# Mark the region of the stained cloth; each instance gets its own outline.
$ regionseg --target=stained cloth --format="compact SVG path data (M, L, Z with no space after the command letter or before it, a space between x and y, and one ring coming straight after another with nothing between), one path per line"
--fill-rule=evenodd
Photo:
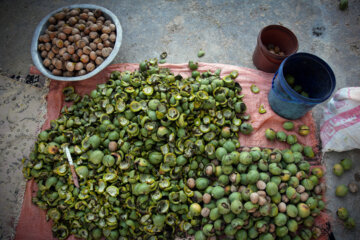
M237 69L239 75L235 80L242 86L242 94L245 95L243 99L247 107L246 113L251 116L250 121L254 129L252 133L246 136L241 134L239 139L241 146L252 147L254 146L284 149L289 147L287 144L276 141L272 142L267 140L264 136L266 128L271 128L276 131L283 130L282 125L286 119L280 117L272 111L267 98L268 92L270 91L273 74L247 68L230 65L214 63L205 63L199 62L198 72L204 72L209 70L212 72L220 68L222 77ZM84 81L68 82L51 80L49 88L49 93L47 97L47 117L42 129L48 129L50 125L50 121L59 117L61 108L65 105L62 89L68 86L73 86L79 95L88 94L95 88L97 84L104 83L108 80L112 71L133 71L139 68L139 64L126 63L110 65L101 72L90 79ZM46 240L53 239L51 231L51 222L46 222L45 217L45 211L41 210L35 205L31 203L31 196L36 195L36 184L32 181L28 181L25 194L24 201L17 231L16 239L29 239ZM299 143L313 147L317 153L318 145L318 141L316 135L316 126L310 111L306 115L299 119L294 121L295 126L294 130L286 133L297 135ZM182 64L159 64L163 68L169 68L176 75L180 74L185 78L191 76L191 71L188 67L187 62ZM311 130L309 135L305 137L297 134L297 127L303 124L309 126ZM321 223L321 228L326 230L327 214L324 213L316 219L317 224ZM261 91L256 94L251 92L250 87L254 83ZM267 112L261 115L258 110L261 104L263 104ZM320 165L320 159L315 159L311 165ZM30 71L35 74L40 74L34 67ZM323 239L327 238L324 233ZM69 239L76 239L71 236Z

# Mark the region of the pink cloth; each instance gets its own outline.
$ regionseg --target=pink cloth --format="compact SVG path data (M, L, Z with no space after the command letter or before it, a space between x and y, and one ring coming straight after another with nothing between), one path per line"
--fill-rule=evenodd
M254 129L253 133L247 136L240 134L240 142L242 146L252 147L254 146L285 149L289 145L276 141L272 142L267 140L264 135L267 128L272 128L276 131L282 130L282 123L287 120L276 115L270 108L267 98L271 85L273 74L265 73L261 71L229 65L213 63L199 63L199 71L201 72L209 70L213 72L220 68L222 77L229 74L232 70L236 70L240 73L236 80L242 87L242 93L245 94L244 101L247 106L247 112L251 117L250 121ZM89 94L98 84L106 82L109 78L111 72L116 70L121 71L132 71L138 69L138 64L125 63L111 65L95 76L87 80L74 82L51 81L47 98L48 103L47 110L47 119L42 129L48 129L50 125L50 121L59 117L61 108L65 105L62 89L67 86L74 86L77 93L82 94ZM32 180L27 183L22 210L17 228L16 240L27 239L47 240L53 239L51 229L51 223L45 220L46 213L31 202L31 198L36 195L37 187L35 182ZM310 112L298 120L293 121L295 124L295 130L286 134L296 134L300 143L306 145L317 147L318 143L315 133L316 131L314 121ZM161 67L169 68L175 75L180 74L184 77L190 76L191 72L186 63L182 64L162 64ZM311 130L309 135L305 137L297 135L297 127L302 124L306 124ZM251 93L250 86L255 83L261 91L257 94ZM329 217L325 213L317 218L317 222L325 223ZM267 112L261 115L258 111L260 104L264 104ZM29 73L36 74L40 74L36 68L32 67ZM72 235L69 239L75 239Z

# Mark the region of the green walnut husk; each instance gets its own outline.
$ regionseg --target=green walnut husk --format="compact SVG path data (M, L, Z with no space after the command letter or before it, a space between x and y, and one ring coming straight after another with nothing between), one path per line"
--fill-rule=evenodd
M205 51L201 50L199 50L199 52L197 54L198 57L200 58L204 56L205 55Z
M254 93L259 93L260 91L260 89L254 84L253 83L250 87L251 91Z
M352 167L352 160L347 158L343 159L342 159L340 163L344 170L346 171L351 169Z
M352 230L350 229L354 229L356 225L355 220L351 217L349 217L344 223L344 224L346 228Z
M346 208L342 207L340 207L337 211L337 216L342 220L347 220L349 216L349 214Z
M315 154L311 146L304 146L303 151L305 156L309 158L314 158L315 156Z
M264 104L261 104L259 107L258 112L261 114L263 114L267 112L265 108Z
M343 166L340 164L338 163L334 165L333 168L333 173L337 176L341 176L343 174L344 170Z
M293 144L297 143L297 139L296 135L288 135L286 141L289 145L293 145Z
M310 168L298 146L286 150L251 148L240 151L239 134L251 134L253 129L245 112L247 107L242 100L241 87L233 81L239 74L235 71L221 78L218 73L198 72L196 63L192 62L188 65L193 70L191 78L184 78L179 75L175 76L167 69L158 67L156 59L140 63L138 71L112 72L108 82L99 85L89 95L79 96L71 88L63 90L65 95L70 94L73 104L62 109L61 116L50 123L50 129L39 134L34 150L25 163L24 174L27 179L34 178L38 186L38 191L32 202L47 211L47 219L52 221L54 238L65 239L70 235L84 239L171 239L192 236L199 240L217 237L244 239L273 239L277 236L287 240L298 228L306 234L306 230L313 223L312 218L318 215L324 204L320 202L321 196L314 190L319 183L320 173ZM76 188L73 183L70 170L64 150L65 146L69 148L79 180L80 187ZM277 207L286 197L288 201L285 209ZM299 196L298 188L302 190L306 196ZM274 227L272 234L268 231Z
M294 123L290 121L287 121L283 123L283 128L288 131L290 131L294 129Z
M309 127L305 125L300 125L298 130L299 134L303 136L307 136L310 132L310 131Z
M142 236L146 239L152 239L156 236L163 238L171 238L175 235L181 236L201 230L201 211L203 207L199 202L209 185L213 184L204 173L205 168L213 158L226 156L226 165L218 170L229 175L233 170L232 164L239 161L235 150L239 147L238 136L239 131L249 134L252 130L251 124L247 123L248 116L243 116L247 106L242 100L241 87L233 81L239 74L235 71L222 78L210 72L198 73L198 64L190 61L189 68L193 70L192 77L186 78L172 74L167 68L159 68L156 59L141 62L137 71L112 72L107 83L100 84L88 95L78 96L73 87L66 87L63 92L67 101L73 101L73 105L62 108L60 117L50 122L50 129L40 133L34 149L24 168L24 175L29 179L34 178L39 188L37 195L32 201L43 209L48 209L48 217L53 220L53 236L63 239L71 234L79 238L113 238L117 236L132 239ZM74 186L64 150L65 146L69 148L80 183L79 190ZM229 193L229 189L221 187L223 191L216 189L212 193L215 199ZM185 184L188 178L196 179L193 191ZM222 145L225 152L219 151Z
M273 141L274 141L274 140L276 137L276 133L273 129L269 128L270 129L266 129L265 134L265 136L268 140Z
M285 76L285 78L287 82L290 86L294 86L295 82L295 79L292 75L288 74Z
M346 10L348 7L348 0L340 0L339 5L339 9L342 11Z
M337 186L335 190L335 195L339 197L345 197L347 195L348 191L348 187L346 185L342 184L341 184Z
M324 172L322 168L318 167L316 167L312 169L312 174L319 178L323 177L324 176Z
M287 138L287 134L286 133L282 131L278 131L276 134L276 138L277 140L282 142L286 142Z
M303 91L302 90L300 94L305 97L308 98L309 98L309 94L307 92ZM307 135L307 134L306 133L306 135Z
M302 86L298 85L295 85L293 88L293 90L297 92L297 93L301 93L302 91Z

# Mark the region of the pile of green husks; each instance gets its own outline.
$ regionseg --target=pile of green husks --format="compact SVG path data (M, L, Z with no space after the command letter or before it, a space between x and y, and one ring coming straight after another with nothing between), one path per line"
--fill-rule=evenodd
M233 72L221 79L218 72L198 73L196 63L191 62L192 77L186 79L172 74L168 69L159 69L156 59L140 63L138 72L113 72L108 83L99 85L88 95L79 97L71 87L64 89L65 99L75 102L69 107L64 107L60 118L51 122L51 128L40 133L35 148L25 166L24 173L28 179L34 178L40 188L33 202L47 211L48 218L52 220L54 237L65 239L71 234L83 239L100 239L103 235L108 239L173 239L177 236L195 236L196 240L226 236L238 239L307 239L319 235L320 229L313 226L315 218L324 207L319 180L323 174L319 167L310 171L310 165L301 155L302 148L284 151L255 148L239 151L238 133L249 134L252 130L251 124L244 122L250 118L244 114L246 106L242 100L241 87L233 81L239 73ZM81 188L74 186L67 158L64 149L66 145L70 149Z

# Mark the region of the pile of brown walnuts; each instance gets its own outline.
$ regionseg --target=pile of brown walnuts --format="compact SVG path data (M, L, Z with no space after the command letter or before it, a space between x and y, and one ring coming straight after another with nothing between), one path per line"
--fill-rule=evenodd
M81 9L77 8L75 9L64 9L48 19L48 25L44 34L39 36L38 43L38 49L43 60L43 65L51 71L53 75L69 77L83 75L92 71L106 59L112 51L116 40L116 25L110 20L105 18L101 10Z

